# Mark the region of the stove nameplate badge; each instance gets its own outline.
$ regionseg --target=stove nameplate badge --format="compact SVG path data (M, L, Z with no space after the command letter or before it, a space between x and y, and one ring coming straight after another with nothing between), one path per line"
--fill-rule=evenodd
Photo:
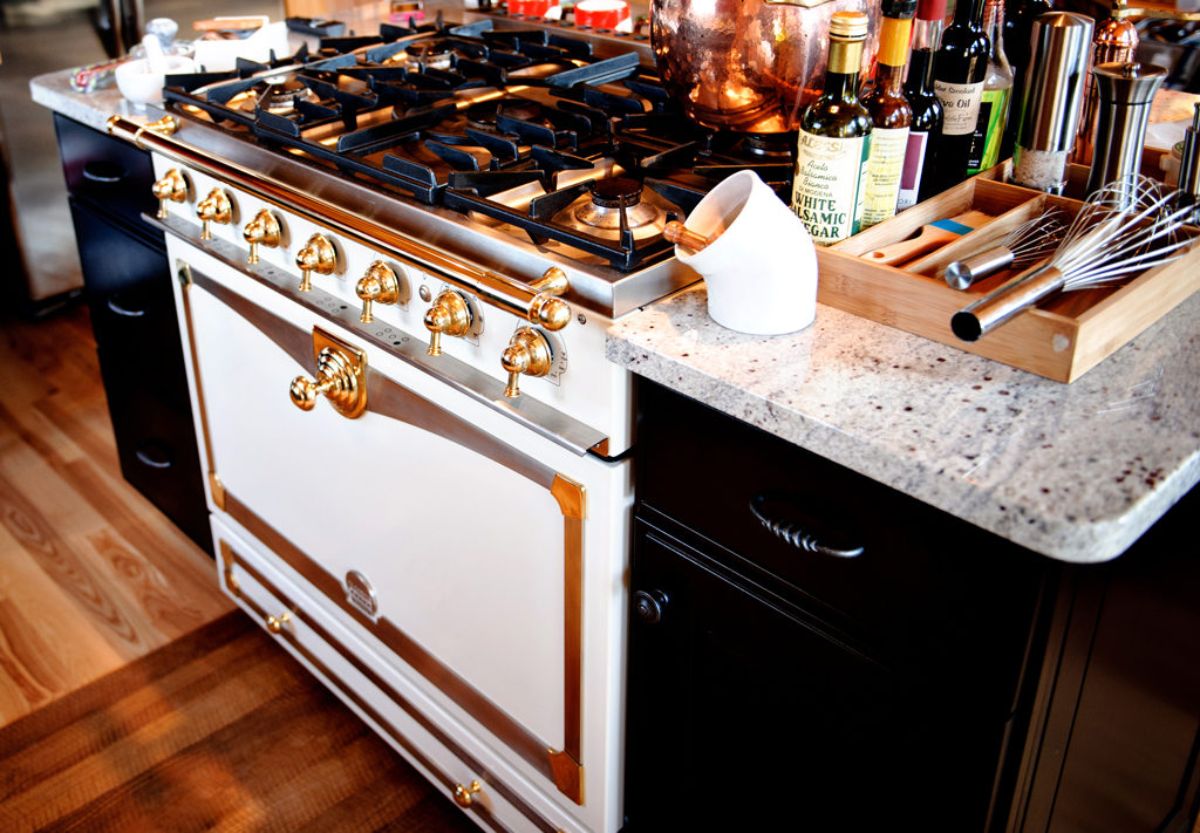
M376 594L373 586L364 574L356 570L352 570L347 573L345 578L346 598L348 603L373 621L378 619L378 603Z

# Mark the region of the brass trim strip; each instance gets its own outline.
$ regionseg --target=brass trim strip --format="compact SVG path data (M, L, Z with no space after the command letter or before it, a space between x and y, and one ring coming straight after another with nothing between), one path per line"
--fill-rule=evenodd
M579 804L583 804L583 769L581 765L582 700L583 580L583 523L586 513L584 486L556 473L551 488L551 493L559 503L564 525L564 561L563 618L565 655L564 660L564 747L561 753L549 750L549 762L558 789Z
M333 229L343 236L414 269L435 275L446 282L473 293L526 320L537 291L516 280L454 257L446 252L415 240L369 218L269 178L259 172L244 169L224 159L203 155L177 139L145 130L141 124L115 115L107 121L109 133L132 143L142 149L157 152L175 162L203 172L249 193L279 208L290 211L320 225Z
M233 572L235 566L245 572L292 613L293 617L302 622L320 639L329 646L456 757L466 765L509 803L545 833L557 833L555 827L468 751L448 735L388 682L331 634L319 621L308 615L302 607L235 552L230 544L222 538L220 548L226 584L237 597L251 607L260 618L267 614L254 601L242 593ZM352 693L356 704L371 715L373 720L387 730L452 792L456 784L404 738L380 715L368 706L318 660L312 657L290 632L280 634L316 665L320 666L323 675L336 683L341 691ZM474 803L471 808L489 816L487 808ZM499 827L499 822L493 817L489 821Z
M193 284L195 276L186 261L178 260L176 264L177 276L181 285L180 292L184 318L186 323L187 339L192 368L198 412L205 452L210 490L214 504L220 509L225 510L225 491L222 482L216 472L212 444L197 347L194 336L194 320L190 297L190 288Z

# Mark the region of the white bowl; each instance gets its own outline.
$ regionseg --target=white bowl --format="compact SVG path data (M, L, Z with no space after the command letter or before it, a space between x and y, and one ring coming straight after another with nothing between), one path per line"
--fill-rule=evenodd
M193 60L185 56L167 55L163 59L166 70L165 74L152 72L148 59L138 59L127 61L117 66L115 76L117 86L124 97L138 108L142 108L149 103L160 104L163 98L162 93L166 74L178 74L193 72L195 67Z

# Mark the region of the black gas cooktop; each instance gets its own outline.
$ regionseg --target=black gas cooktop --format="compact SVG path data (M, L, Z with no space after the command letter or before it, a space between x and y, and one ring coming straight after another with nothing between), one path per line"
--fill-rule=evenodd
M264 64L243 61L232 74L169 77L164 97L170 110L378 184L381 189L520 229L536 245L554 239L629 271L668 255L673 249L660 233L667 220L683 218L715 183L736 171L751 168L786 197L791 174L794 137L721 133L693 125L672 102L654 74L641 66L635 53L596 58L588 41L542 30L493 30L491 20L451 27L439 22L410 29L384 25L378 35L323 40L316 55L305 51Z

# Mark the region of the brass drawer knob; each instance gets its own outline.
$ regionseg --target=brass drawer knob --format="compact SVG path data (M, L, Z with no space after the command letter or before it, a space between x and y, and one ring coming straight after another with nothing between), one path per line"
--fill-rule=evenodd
M280 634L291 621L290 613L284 612L277 616L273 615L267 615L265 622L266 629L273 634Z
M356 285L356 294L363 303L360 319L361 323L371 323L373 319L373 303L398 304L400 296L400 285L396 272L388 265L382 261L374 261Z
M535 329L528 327L520 327L513 335L501 358L502 367L509 374L504 393L505 397L514 398L520 396L519 381L521 374L537 377L547 376L553 366L553 354L549 343L544 335Z
M307 292L311 290L311 277L313 272L324 275L333 274L337 266L337 253L331 241L323 235L318 233L311 236L305 246L301 248L296 257L296 266L301 269L301 281L298 288L302 292Z
M482 789L481 783L477 780L472 780L470 785L456 784L454 789L453 796L455 803L464 808L468 808L472 806L477 795L481 793Z
M163 177L155 182L152 187L153 194L159 201L159 207L155 217L159 219L167 219L168 215L167 204L172 201L181 203L186 201L189 191L189 187L186 178L178 169L172 168L167 171Z
M258 212L252 220L243 228L243 237L249 245L247 260L248 265L256 265L259 261L259 247L277 248L281 244L282 234L281 226L275 215L269 210L264 208Z
M218 187L212 189L206 197L198 203L196 209L198 218L202 221L201 240L212 240L211 223L226 224L231 223L233 210L231 198L224 190Z
M424 323L431 334L427 355L436 356L442 355L441 342L442 335L461 337L471 332L472 316L469 305L460 293L452 290L445 290L438 295L433 304L424 316Z

